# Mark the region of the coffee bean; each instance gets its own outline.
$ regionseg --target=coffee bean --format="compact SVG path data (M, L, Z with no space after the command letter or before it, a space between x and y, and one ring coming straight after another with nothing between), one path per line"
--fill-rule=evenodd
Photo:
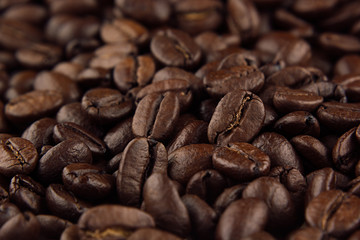
M0 206L0 226L3 226L8 220L17 215L21 213L21 212L15 204L8 202L4 203L3 202Z
M225 189L221 194L216 200L214 204L214 210L218 213L216 214L221 215L224 210L233 202L241 198L242 197L242 193L246 186L246 184L240 184Z
M31 173L35 168L38 162L38 154L33 144L29 141L23 138L13 137L8 139L5 143L0 145L0 169L2 174L8 177L11 177L18 173L27 174Z
M56 112L62 105L64 100L62 95L59 92L50 90L40 90L36 91L32 91L15 98L9 101L5 106L5 113L7 118L15 123L20 124L28 123L46 116L48 116Z
M44 204L45 190L43 186L28 176L20 174L16 174L11 180L9 188L9 192L11 201L15 203L20 209L24 211L28 210L36 214L40 212L44 208Z
M358 67L360 63L360 56L356 54L350 54L344 56L337 61L334 67L334 75L339 75L356 74L360 74Z
M216 239L220 239L224 240L229 239L237 239L248 236L252 234L262 230L265 226L268 220L268 217L270 212L265 202L259 199L252 198L248 198L235 201L229 205L221 216L218 224L216 230Z
M289 239L290 240L295 240L310 239L319 240L323 239L326 235L322 230L315 227L304 227L290 234Z
M45 238L51 238L55 239L60 238L61 235L64 230L68 227L72 225L72 223L71 222L52 215L37 215L36 217L40 225L40 235Z
M359 52L360 50L360 40L357 38L350 35L339 34L335 33L329 33L322 33L318 38L318 40L321 46L327 50L325 51L330 51L333 53L341 54L342 53L352 53Z
M268 155L263 152L259 149L248 143L231 143L224 147L220 147L216 148L214 152L212 157L214 169L215 168L226 176L230 177L239 181L248 181L261 176L265 176L269 173L270 169L270 159Z
M168 232L152 228L141 228L133 233L128 239L129 240L138 240L145 239L145 238L149 240L157 240L161 239L165 240L181 240L181 238Z
M38 239L40 231L40 225L36 217L30 212L25 212L23 213L19 213L13 217L8 220L5 224L3 224L0 230L0 239L26 239L33 240Z
M188 212L177 191L174 185L166 175L159 173L154 173L149 177L145 183L144 187L143 192L145 207L145 211L152 215L154 219L157 226L162 229L166 230L182 237L186 236L190 233L191 227L190 218Z
M34 122L23 132L22 137L23 138L33 143L35 148L39 151L43 145L52 145L53 143L53 138L52 138L54 126L56 125L56 120L55 120L51 118L43 118Z
M86 14L95 12L98 6L97 2L93 0L81 0L75 3L71 3L71 1L67 0L59 2L55 1L49 1L49 4L48 2L50 12L55 15L56 14L66 13L69 14Z
M172 29L167 29L158 32L153 38L150 45L151 51L155 58L163 64L167 66L182 67L186 67L188 68L193 67L199 63L201 57L201 53L200 49L191 37L186 33L180 30Z
M212 117L208 127L208 137L210 143L216 143L223 146L231 142L247 142L254 138L254 137L261 129L265 116L265 111L264 106L260 98L251 92L242 90L236 90L225 95L218 104Z
M330 190L322 193L311 201L306 209L305 215L306 217L306 221L309 225L313 227L317 227L323 230L336 237L342 237L350 234L355 231L358 227L360 223L359 215L358 211L359 209L355 207L360 203L360 199L354 195L346 194L339 190ZM343 218L345 214L346 218Z
M334 83L339 85L344 89L347 99L352 102L358 102L360 99L358 96L360 92L359 93L360 83L360 75L358 74L347 74L345 75L344 75L336 77L332 80Z
M30 23L36 25L36 24L40 24L46 20L48 12L46 8L43 6L38 5L30 3L26 3L24 4L14 4L16 5L10 7L3 13L3 17L7 19L20 20L20 21Z
M109 150L114 154L117 154L123 151L126 146L134 137L133 133L131 128L133 119L132 118L128 118L120 122L115 126L108 131L104 138L104 142Z

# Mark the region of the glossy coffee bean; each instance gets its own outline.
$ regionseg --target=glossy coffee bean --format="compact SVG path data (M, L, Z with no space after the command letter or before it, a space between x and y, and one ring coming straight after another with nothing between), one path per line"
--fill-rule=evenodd
M130 235L129 240L140 240L145 238L149 240L180 240L181 238L175 235L168 232L152 228L140 228L140 229L135 231L134 233Z
M1 174L8 177L11 177L17 174L28 174L32 172L37 166L39 157L35 147L31 142L23 138L15 137L10 138L4 143L0 145L0 166Z
M123 120L116 125L108 131L104 138L104 142L112 154L117 154L123 151L126 146L134 137L131 126L132 126L132 118L128 118L124 120Z
M56 120L55 120L51 118L43 118L34 122L23 132L22 137L23 138L32 142L37 150L39 151L43 145L53 145L53 139L52 137L53 133L53 129L56 124Z
M242 193L245 188L248 185L246 184L238 184L240 185L235 185L231 187L224 189L224 191L219 195L214 204L214 209L219 215L233 202L240 199L242 197Z
M208 127L208 137L210 143L216 143L223 146L231 142L246 142L251 141L261 128L265 117L265 111L263 103L259 97L248 91L240 90L236 90L225 95L218 104L212 117Z
M0 230L0 239L28 239L33 240L38 239L40 231L40 225L35 215L34 215L30 212L26 212L22 213L19 213L13 217L8 220L5 224L3 224Z
M46 215L40 214L42 215L37 215L36 217L40 225L40 236L44 238L60 238L61 235L64 230L68 227L72 225L72 223L71 222L52 215Z
M5 203L2 203L0 206L0 226L2 226L10 219L20 213L21 213L20 209L14 204L9 202Z

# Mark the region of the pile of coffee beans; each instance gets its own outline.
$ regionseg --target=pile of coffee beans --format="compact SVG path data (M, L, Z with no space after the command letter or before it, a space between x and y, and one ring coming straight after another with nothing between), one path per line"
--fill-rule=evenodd
M314 239L319 240L360 239L360 0L18 0L0 0L0 240L102 240L267 240L282 239L295 240Z

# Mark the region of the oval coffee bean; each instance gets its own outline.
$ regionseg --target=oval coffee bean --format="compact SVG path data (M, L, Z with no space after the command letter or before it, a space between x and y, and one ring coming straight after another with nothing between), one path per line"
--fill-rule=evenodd
M11 177L19 173L24 174L28 174L32 172L36 168L38 161L39 156L36 149L33 144L29 141L25 139L17 137L13 137L8 139L4 144L0 144L0 170L2 175L9 177Z
M235 179L239 181L249 181L258 177L265 176L269 173L270 169L270 159L268 155L263 152L259 149L248 143L242 143L239 142L235 143L230 143L225 147L220 147L216 148L214 152L212 158L213 167L226 176Z
M0 239L24 239L35 240L39 238L40 229L40 225L36 217L30 212L23 212L25 213L20 213L11 218L1 227L0 232Z
M211 159L213 152L215 148L212 144L192 144L180 148L169 154L168 159L169 163L168 170L170 178L184 185L185 185L194 174L202 170L209 169L212 167L212 163Z
M50 118L43 118L34 122L23 132L22 137L23 138L28 140L34 144L35 148L39 151L43 145L53 145L53 138L52 138L54 126L58 123L54 119Z
M68 227L72 225L72 223L71 222L52 215L37 215L36 217L40 225L40 235L45 238L54 239L59 239L63 231Z
M132 117L124 120L123 120L116 125L108 131L104 138L104 141L107 147L110 151L113 154L117 154L123 151L126 146L134 137L131 126L132 126L132 121L133 121Z
M229 205L221 216L218 224L216 230L216 239L223 240L239 239L260 231L263 230L268 220L270 212L267 206L264 201L259 199L253 198L248 198L235 201Z
M246 184L240 184L225 189L221 194L216 200L214 204L214 208L218 215L221 215L224 210L233 202L241 198L242 197L242 193L245 188L248 185Z
M210 143L216 143L223 146L231 142L247 142L252 140L261 129L265 118L265 110L264 105L260 98L251 92L242 90L236 90L225 95L218 104L212 117L208 127L208 137Z
M72 163L76 163L80 162L87 163L92 163L92 155L90 149L83 143L79 141L70 139L62 142L53 147L49 150L40 158L38 166L37 173L40 179L45 181L49 183L52 182L61 180L61 174L64 167Z
M8 220L22 212L18 208L15 204L8 202L5 203L2 203L0 206L0 226L3 226Z
M136 230L133 234L132 233L128 239L129 240L140 240L144 239L151 240L181 240L181 238L175 235L168 232L152 228L143 228Z

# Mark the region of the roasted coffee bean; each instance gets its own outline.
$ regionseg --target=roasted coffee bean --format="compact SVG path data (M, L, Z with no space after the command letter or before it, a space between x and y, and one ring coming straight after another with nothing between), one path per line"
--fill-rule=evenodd
M92 201L105 198L114 190L115 184L115 178L111 175L106 173L100 168L90 164L86 163L73 163L75 164L70 164L65 167L62 172L62 179L64 184L67 189L76 195L76 196L89 201Z
M207 122L210 122L212 116L215 110L218 103L218 100L216 99L210 98L212 99L207 99L201 102L199 108L198 112L199 118Z
M129 240L140 240L144 239L151 240L181 240L181 238L168 232L152 228L142 228L138 230L136 230L133 234L132 233L128 239Z
M167 171L167 153L163 144L150 140L149 141L145 138L134 138L126 147L122 154L122 158L120 163L116 181L117 191L120 202L125 205L139 206L142 199L142 192L143 186L147 178L153 173L160 173L165 174Z
M128 100L118 91L114 89L106 88L95 88L85 93L82 98L82 107L87 113L90 117L98 121L105 122L115 122L123 118L130 113L133 107L132 102Z
M186 194L192 194L196 195L211 205L216 199L224 190L227 184L226 179L218 171L211 169L207 170L203 170L198 172L191 177L188 182L186 188Z
M360 40L354 36L327 32L329 33L322 33L318 38L318 40L320 44L326 51L330 51L334 54L351 53L359 52L360 50Z
M0 205L5 203L9 202L9 194L6 189L0 186Z
M59 239L63 231L68 227L72 225L72 223L71 222L52 215L37 215L36 217L40 225L40 235L42 238L55 239Z
M73 62L61 62L57 64L56 65L53 69L53 72L59 73L64 75L68 77L73 80L76 80L78 76L84 69L84 68L81 64Z
M173 129L174 125L178 118L180 113L180 104L178 99L175 93L170 92L163 94L154 93L148 95L141 100L138 105L133 118L132 126L132 130L135 136L140 137L148 137L152 139L159 140L165 140L171 133Z
M311 112L317 109L317 108L323 101L323 97L317 95L313 93L300 90L295 90L284 88L277 88L274 94L273 101L274 106L278 111L282 112L287 113L295 111L306 111Z
M278 9L275 13L275 22L281 27L287 29L293 34L298 37L312 37L314 34L314 30L312 25L302 19L283 9Z
M26 239L33 240L38 239L40 231L40 225L36 217L30 212L25 212L23 213L19 213L13 217L9 219L6 223L3 224L0 230L0 239Z
M143 26L139 23L130 19L122 18L118 18L109 23L104 23L100 30L101 37L103 41L107 43L126 42L132 42L136 44L143 44L148 41L149 35L148 30Z
M352 173L354 170L355 166L359 160L360 156L359 145L355 135L356 128L352 128L352 129L343 134L338 140L333 149L332 154L333 161L335 165L335 167L344 173Z
M55 125L53 131L53 137L56 143L57 143L70 139L77 140L82 142L86 144L90 150L94 155L95 156L100 156L104 155L106 151L106 147L104 142L96 136L90 132L78 125L74 123L68 122L63 122L65 123L60 123Z
M0 101L0 132L8 132L9 129L9 125L6 118L4 108L5 110L4 105L2 101Z
M273 62L284 61L286 65L290 66L293 65L301 65L305 64L310 60L311 56L311 48L309 44L304 40L300 39L298 39L290 42L289 42L280 48L280 51L277 52L273 60Z
M0 226L3 226L7 221L21 212L15 204L8 202L4 203L3 202L0 206Z
M107 147L111 152L113 154L117 154L123 151L126 146L134 137L133 133L131 128L133 119L132 118L128 118L120 122L115 126L108 131L104 138L104 141Z
M218 224L216 230L216 239L226 240L235 239L239 239L250 235L259 231L263 230L268 220L270 212L267 206L263 200L252 198L248 198L235 201L229 205L221 216Z
M290 87L291 88L296 88L300 86L306 85L312 82L314 80L313 79L309 70L303 67L297 66L291 66L284 68L277 71L271 75L266 79L266 83L278 86Z
M263 231L258 231L260 232L255 233L243 238L240 239L244 240L275 240L275 239L272 235L267 232Z
M46 190L46 203L49 210L55 215L62 218L72 221L77 221L81 214L85 212L85 211L92 206L88 203L76 198L73 194L65 189L63 185L59 184L50 184Z
M280 183L276 179L269 177L260 177L250 183L243 191L242 195L244 199L253 198L257 198L263 200L269 208L269 218L266 224L270 231L278 231L278 232L282 231L286 232L293 228L298 218L294 217L296 216L295 206L287 189ZM274 194L275 191L278 194Z
M315 137L319 137L320 133L320 127L319 123L315 117L311 113L304 111L296 111L287 114L281 118L276 121L274 125L274 129L281 134L286 136L291 137L298 135L309 135Z
M16 174L11 180L9 187L9 193L11 201L15 203L20 209L24 211L28 210L36 214L40 212L44 208L44 204L45 190L43 186L28 176L20 174Z
M209 94L215 97L222 97L227 93L237 89L247 90L256 93L261 89L264 84L264 74L255 67L251 66L235 66L230 68L211 72L205 76L203 80L206 89Z
M124 92L136 86L145 86L151 79L155 72L155 63L152 57L147 55L141 55L143 56L131 57L127 57L120 61L115 67L113 73L114 82L119 89Z
M322 192L335 189L344 188L348 185L349 180L348 177L330 168L325 168L312 172L306 176L307 181L308 185L305 201L305 205L308 205L309 202L316 197Z
M155 58L163 64L167 66L182 67L190 68L193 67L199 63L201 56L201 51L193 39L186 33L180 30L172 29L165 29L157 32L153 38L150 45L151 51Z
M259 97L248 91L240 90L236 90L225 95L218 104L212 117L208 127L208 138L210 143L216 143L223 146L231 142L247 142L252 140L261 129L265 116L265 111L263 103Z
M208 144L191 144L180 148L171 153L168 157L169 163L168 169L170 178L182 184L186 184L193 175L199 171L208 169L212 167L212 161L211 159L215 146Z
M236 185L229 188L226 188L216 200L214 204L214 210L218 213L216 214L221 215L224 210L233 202L241 198L242 197L242 193L244 189L246 186L246 184L238 184L240 185Z
M307 207L305 213L306 221L309 225L313 227L317 227L327 232L331 235L337 237L343 237L350 234L356 230L360 224L359 213L359 208L355 207L360 204L360 199L353 195L345 193L339 190L330 190L322 193L311 201Z
M360 87L360 74L348 74L340 76L334 78L332 81L334 83L341 86L344 89L347 99L352 102L359 102L360 98L359 99Z
M208 124L206 122L199 120L195 120L191 121L181 130L174 136L172 142L168 145L167 149L169 154L176 150L177 149L186 145L188 145L198 143L207 143L207 128Z
M270 159L268 155L263 152L259 149L248 143L243 143L237 142L235 143L230 143L225 147L217 147L214 152L212 158L212 162L215 169L216 169L224 175L239 181L249 181L256 178L261 176L265 176L269 173L270 169Z
M250 39L256 37L258 33L260 26L260 17L258 12L254 5L251 1L245 0L231 0L227 2L227 9L229 13L227 20L230 31L239 35L244 39Z
M303 240L308 239L321 240L327 235L321 229L314 227L305 227L291 233L289 236L289 240Z
M24 174L29 174L34 170L37 165L38 161L38 154L33 144L29 141L23 138L13 137L8 139L4 144L0 144L0 170L2 175L9 177L11 177L19 173Z
M182 237L187 236L190 232L191 228L191 224L190 219L188 212L177 191L174 184L171 181L166 175L159 173L153 173L147 180L144 185L143 194L145 206L145 211L152 215L154 219L157 226L162 229L166 230Z
M332 161L331 150L325 146L322 142L312 136L306 135L299 135L292 138L290 142L295 149L301 156L305 160L304 165L309 165L317 169L328 167L332 167Z
M264 118L263 128L269 127L273 126L276 121L277 121L279 117L277 113L274 108L267 104L264 104L265 112L265 120Z
M182 200L186 207L187 208L192 225L193 234L198 239L211 239L213 238L217 221L217 215L213 209L204 201L195 195L187 194L182 197Z
M23 133L21 137L33 143L35 148L39 151L44 145L52 145L53 143L53 138L52 138L54 126L56 125L56 120L55 120L51 118L42 118L32 123Z
M70 14L84 14L91 13L95 12L98 6L97 2L93 0L81 0L75 3L71 3L71 1L67 0L65 0L60 2L56 1L48 1L49 9L52 14L59 14L63 13Z
M15 90L16 90L17 94L20 95L32 90L33 88L33 84L37 74L37 72L32 70L23 70L25 71L21 71L13 75L12 76L9 81L9 87ZM8 92L10 91L8 88Z
M4 133L0 133L0 144L5 144L6 141L10 138L15 137L13 135Z
M37 173L40 179L45 181L49 183L55 181L61 180L61 174L64 167L72 163L92 163L92 155L90 150L85 143L81 142L77 140L70 139L62 142L53 147L49 150L40 159L38 164Z
M120 238L118 239L128 238L136 229L145 228L150 228L155 227L155 223L153 218L148 214L138 209L123 206L119 205L101 205L88 209L81 217L78 222L78 229L79 239L86 238Z
M197 1L195 5L191 0L185 1L179 1L175 4L174 9L176 16L177 26L181 29L191 34L195 34L206 31L216 29L220 24L222 20L222 14L221 16L222 6L222 2L217 0L211 0L209 1L205 0Z
M33 24L41 24L44 20L45 22L48 13L46 8L43 6L38 5L30 3L26 3L28 4L17 4L13 6L8 8L3 14L3 17L8 19L19 20L23 22L25 22Z
M5 113L7 118L15 123L20 124L25 124L34 121L43 117L48 116L54 113L61 107L64 102L63 96L59 92L50 90L40 90L36 91L32 91L10 100L5 106Z
M360 64L360 56L356 54L350 54L344 56L337 61L334 67L334 75L339 75L356 74L360 74L360 71L358 67Z
M303 166L301 161L298 155L295 150L287 139L281 135L274 132L265 132L258 136L258 137L251 143L265 153L270 157L271 167L280 166L288 166L293 167L297 169L301 172L303 172Z

